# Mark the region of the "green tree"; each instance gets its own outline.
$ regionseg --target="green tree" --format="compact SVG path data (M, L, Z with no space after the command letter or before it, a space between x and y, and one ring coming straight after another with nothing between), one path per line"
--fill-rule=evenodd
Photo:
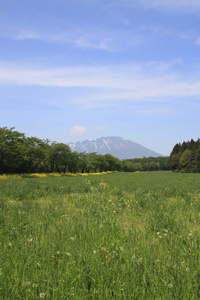
M135 171L135 167L133 162L132 161L124 160L123 159L121 166L122 170L125 172L131 172Z
M0 128L0 172L3 173L15 173L19 168L22 163L23 159L23 144L25 136L24 134L14 130L15 128L13 127L9 129L6 127L2 127L4 128Z
M84 152L80 153L79 154L79 162L78 167L81 173L85 173L86 171L86 170L88 163L88 155Z
M69 153L68 158L68 168L71 173L76 173L78 171L79 163L79 152L78 154L75 150L74 152Z
M196 149L194 154L195 166L195 172L200 172L200 143L197 149Z
M107 171L109 169L109 165L107 161L106 160L104 155L98 154L96 157L95 162L96 160L96 170L97 168L99 172Z
M87 170L88 174L92 169L95 173L96 172L98 171L99 163L99 159L97 154L95 153L97 152L93 152L88 154L88 158L89 162Z
M41 166L45 157L45 144L42 140L35 137L31 137L25 138L24 136L22 145L20 151L21 160L21 164L16 171L18 172L16 173L23 173L21 172L28 173L35 173L38 168L39 170Z
M173 147L173 149L170 155L171 156L172 156L179 153L181 150L181 145L182 144L178 143Z
M179 166L181 154L181 152L177 153L171 156L170 159L169 163L171 170L176 171L174 170L179 170Z
M187 172L189 171L190 164L192 156L192 151L188 149L186 149L182 154L180 158L180 167Z
M54 170L60 173L63 171L64 173L66 170L66 169L70 162L71 158L71 151L68 145L67 145L63 143L59 143L53 142L48 149L47 154L47 159L49 163L50 168L49 171L50 173L54 171Z
M106 154L105 156L104 154L105 160L105 171L117 171L120 167L120 163L119 159L115 157L110 154Z
M141 162L135 162L137 163L133 163L133 171L142 171L143 169Z
M199 139L195 142L192 138L191 141L185 142L181 144L176 144L173 149L171 155L170 154L169 164L173 171L174 170L175 170L183 172L200 172L200 139Z

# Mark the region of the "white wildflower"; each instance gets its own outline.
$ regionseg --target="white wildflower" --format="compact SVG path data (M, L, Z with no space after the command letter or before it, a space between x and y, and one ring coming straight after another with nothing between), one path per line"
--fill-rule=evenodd
M44 293L40 293L39 297L42 298L46 297L45 296L45 294Z
M139 258L137 261L138 266L139 265L143 263L143 258Z

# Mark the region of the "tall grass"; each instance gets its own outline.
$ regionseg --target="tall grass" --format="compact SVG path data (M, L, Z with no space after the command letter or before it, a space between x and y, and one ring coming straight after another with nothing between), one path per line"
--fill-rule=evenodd
M200 223L200 174L174 174L170 172L149 172L144 173L118 173L99 176L56 177L8 179L0 181L0 234L1 238L0 275L0 299L37 299L41 298L50 299L198 299L200 295L200 235L199 231Z

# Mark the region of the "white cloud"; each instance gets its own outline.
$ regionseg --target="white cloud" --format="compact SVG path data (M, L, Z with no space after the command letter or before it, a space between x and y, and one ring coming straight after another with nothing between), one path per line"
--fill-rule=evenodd
M32 32L34 31L22 30L17 30L19 31L14 30L16 31L11 33L11 37L17 40L38 40L42 39L42 36L38 33Z
M95 126L95 129L100 132L106 130L107 128L107 126Z
M71 136L76 136L74 135L82 136L85 132L87 129L85 127L81 126L74 126L70 129L69 134Z
M128 31L112 30L100 28L81 28L75 27L69 31L59 31L51 32L44 30L36 31L28 29L4 28L4 30L0 30L0 36L16 40L32 40L46 42L44 43L68 44L72 45L77 48L86 48L90 49L103 50L109 52L115 52L122 51L130 47L135 47L143 42L142 36L135 31L132 30Z
M14 65L10 65L0 64L0 85L33 86L68 88L74 87L79 92L80 96L73 96L69 98L68 102L80 105L84 107L105 107L115 105L120 102L126 101L130 102L143 101L152 101L159 102L164 100L169 102L171 98L184 97L200 96L200 82L197 75L197 71L184 74L182 72L174 71L175 67L172 63L152 62L142 64L118 65L99 66L87 67L83 66L77 67L54 69L33 69L24 68ZM59 100L56 102L59 104Z
M88 34L84 34L77 38L74 42L75 46L76 46L80 48L88 48L104 50L108 51L112 51L112 39L105 35L100 37L99 34L89 33Z
M50 32L45 30L45 31L41 29L40 31L28 29L12 28L6 28L3 30L1 30L0 35L4 37L16 40L35 40L54 43L56 42L65 43L76 43L76 41L83 33L83 31L75 28L73 30L66 32L68 31Z

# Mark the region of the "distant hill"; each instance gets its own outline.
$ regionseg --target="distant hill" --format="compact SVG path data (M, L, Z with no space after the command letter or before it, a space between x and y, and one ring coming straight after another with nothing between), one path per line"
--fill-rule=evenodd
M119 137L101 137L103 138L93 139L87 140L74 143L70 143L69 145L72 151L83 152L90 153L95 152L98 154L106 155L104 154L110 154L120 159L131 159L136 158L151 157L155 157L162 156L162 155L142 146L139 144L123 138Z

